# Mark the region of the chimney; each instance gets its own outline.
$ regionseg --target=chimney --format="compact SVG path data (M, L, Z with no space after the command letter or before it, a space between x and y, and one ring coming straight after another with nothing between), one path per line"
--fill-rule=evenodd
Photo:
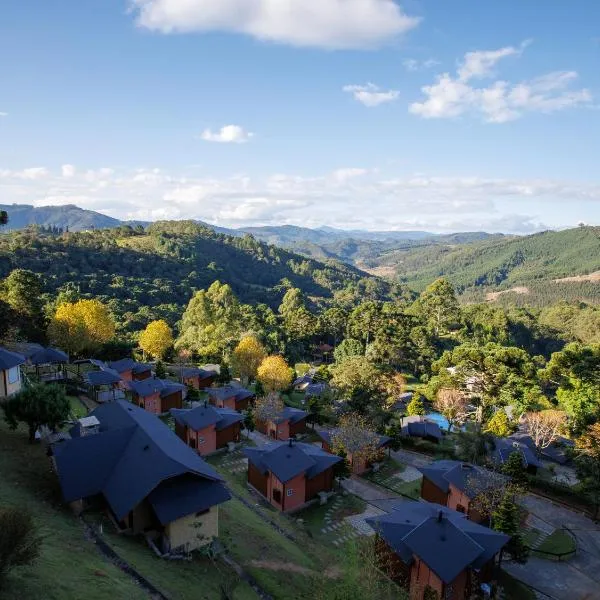
M443 519L443 511L441 510L440 509L438 513L438 517L437 521L441 523Z

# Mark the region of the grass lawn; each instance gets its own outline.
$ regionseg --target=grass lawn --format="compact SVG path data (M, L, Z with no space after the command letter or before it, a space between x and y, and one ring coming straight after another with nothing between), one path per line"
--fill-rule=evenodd
M303 409L304 405L301 403L304 398L305 394L302 392L294 391L289 394L283 394L282 398L285 404L286 405L294 408Z
M574 552L576 549L576 545L572 537L566 532L560 529L557 529L544 540L536 550L541 553L566 554Z
M400 494L416 499L420 498L421 482L421 478L415 480L410 482L406 482L395 476L400 473L405 469L405 465L396 461L390 457L386 457L381 467L377 472L371 471L364 475L366 479L376 484Z
M523 535L523 540L526 546L530 548L533 547L538 540L542 536L542 532L534 528L527 528Z
M87 408L86 408L78 398L74 396L68 396L71 408L70 416L74 419L78 419L87 416L88 412Z
M82 525L69 511L59 505L60 500L56 477L50 470L50 464L40 444L28 445L26 429L21 428L14 432L9 430L3 420L0 420L0 471L2 478L0 489L0 507L20 506L29 510L34 514L44 537L39 560L31 566L16 569L9 575L1 595L4 600L25 600L43 598L47 600L56 600L84 598L96 600L112 600L116 598L140 599L148 598L132 580L100 555L93 544L85 539Z
M522 600L536 600L537 596L529 587L514 578L510 574L500 569L498 576L498 582L504 591L504 596L507 599Z
M302 519L306 528L315 538L324 535L321 530L325 525L325 516L328 510L331 509L334 498L331 498L326 505L322 505L316 504L294 514L295 518ZM331 522L341 521L346 517L364 512L366 504L363 500L351 494L345 496L341 495L337 496L341 499L341 503L330 514Z

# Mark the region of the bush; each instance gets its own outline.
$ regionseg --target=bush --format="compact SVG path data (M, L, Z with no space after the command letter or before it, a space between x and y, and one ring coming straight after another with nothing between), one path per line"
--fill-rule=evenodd
M310 365L307 363L296 363L295 366L295 370L298 377L300 377L306 374L310 369Z
M42 539L39 535L30 513L20 508L5 508L0 510L0 589L4 580L10 571L16 567L30 565L38 558Z

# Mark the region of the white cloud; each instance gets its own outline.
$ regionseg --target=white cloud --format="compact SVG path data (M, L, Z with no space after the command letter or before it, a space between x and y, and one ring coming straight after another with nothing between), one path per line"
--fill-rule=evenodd
M406 70L410 72L415 72L432 68L440 64L440 62L432 58L423 60L420 60L412 58L406 58L402 63Z
M0 118L5 117L9 116L8 115L8 113L6 112L0 112Z
M478 87L471 84L472 80L490 77L496 64L503 58L520 55L530 42L525 42L519 47L507 47L494 51L480 51L467 53L458 68L456 76L445 73L439 76L436 83L421 88L426 98L422 101L413 103L408 107L411 113L424 118L452 118L467 114L475 114L481 116L485 122L502 123L520 118L528 112L536 112L549 113L577 106L588 105L592 102L592 96L588 89L568 89L577 80L578 74L573 71L558 71L515 84L502 80L496 81L486 86Z
M74 165L68 164L64 164L61 169L62 175L65 178L70 178L74 177L76 173L76 169Z
M375 107L385 103L394 101L399 98L400 92L396 90L391 90L383 91L376 85L372 83L368 83L365 85L347 85L343 87L343 92L351 93L356 100L368 107Z
M200 137L203 141L226 143L244 143L250 140L254 135L253 133L245 131L243 127L235 125L227 125L222 127L219 131L214 132L210 129L204 130Z
M394 0L130 0L132 11L135 15L138 26L168 34L175 33L220 31L244 34L260 40L299 46L338 49L372 47L393 39L417 26L420 19L406 15Z
M11 171L0 169L0 203L26 203L38 206L57 204L74 204L124 219L195 218L226 226L249 224L291 224L305 226L330 225L343 228L398 229L415 228L436 231L486 229L520 232L541 228L541 220L546 221L551 213L565 214L562 208L567 201L572 208L574 226L578 220L593 220L600 202L600 185L548 180L500 179L476 177L439 177L422 174L411 174L390 178L375 169L351 167L309 177L291 174L274 174L267 177L236 176L219 178L201 177L192 171L181 174L154 168L129 170L117 169L77 169L72 177L64 178L60 169L42 176L33 176L40 168ZM568 225L561 220L556 224Z
M47 177L50 173L48 169L44 167L32 167L17 171L12 172L12 177L19 179L29 180L33 180L40 179Z

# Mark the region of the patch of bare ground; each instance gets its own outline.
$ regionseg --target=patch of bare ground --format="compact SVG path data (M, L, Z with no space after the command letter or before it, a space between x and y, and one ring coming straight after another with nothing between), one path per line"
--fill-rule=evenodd
M305 567L290 562L261 560L252 560L249 564L254 567L276 571L290 572L310 576L314 576L319 574L317 572ZM335 566L327 568L324 572L325 576L332 579L340 578L341 573L340 569Z
M391 266L387 266L369 267L361 263L357 263L357 268L371 275L383 278L395 278L397 274L396 267Z
M530 293L529 288L522 286L517 286L519 287L514 287L507 290L500 291L496 292L488 292L486 295L486 300L489 302L493 302L497 300L501 296L510 293L520 294L525 295Z
M561 278L552 280L555 283L580 282L588 281L596 283L600 283L600 271L596 271L590 274Z

